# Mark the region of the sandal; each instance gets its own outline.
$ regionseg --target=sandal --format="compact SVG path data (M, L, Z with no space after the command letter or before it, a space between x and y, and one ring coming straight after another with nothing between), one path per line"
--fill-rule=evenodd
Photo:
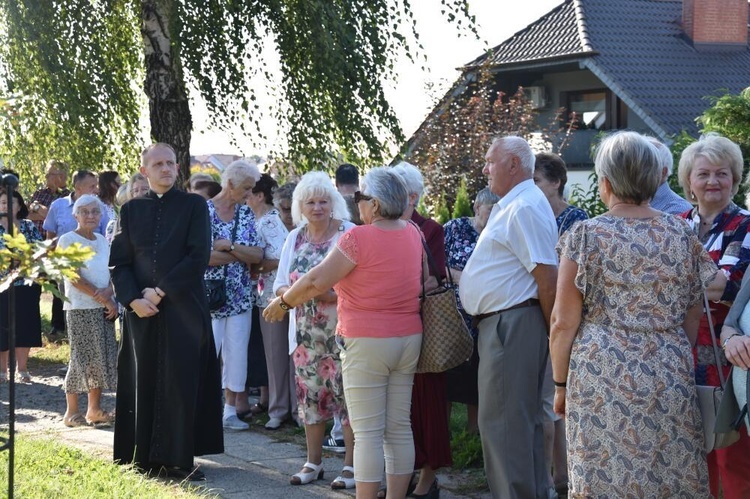
M342 474L336 477L334 481L331 484L331 488L335 490L348 489L354 488L356 484L354 477L354 468L350 466L344 466L342 469ZM348 472L352 474L352 477L347 477L343 476L343 472Z
M105 425L110 424L114 422L115 418L114 414L108 412L103 410L102 410L93 418L86 417L85 419L88 424L93 426L100 425Z
M291 477L290 482L293 485L301 485L311 483L312 481L322 479L324 476L324 470L322 464L323 463L316 465L306 461L302 469L307 468L313 471L307 472L300 471Z
M74 414L69 416L64 417L63 422L65 426L70 428L84 426L88 426L87 420L79 413Z
M31 377L28 371L19 371L18 370L17 375L19 382L27 384L31 384Z

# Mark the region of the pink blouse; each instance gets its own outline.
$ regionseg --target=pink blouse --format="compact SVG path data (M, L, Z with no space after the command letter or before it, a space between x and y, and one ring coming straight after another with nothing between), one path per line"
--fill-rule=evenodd
M422 330L419 302L422 283L422 248L421 237L416 228L409 224L401 230L385 230L373 225L357 226L348 231L338 240L337 247L356 267L334 287L338 296L338 317L337 334L346 337L396 337L420 334Z

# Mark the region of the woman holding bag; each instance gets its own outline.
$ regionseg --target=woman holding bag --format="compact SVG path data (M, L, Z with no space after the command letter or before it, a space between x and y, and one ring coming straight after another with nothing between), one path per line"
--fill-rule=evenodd
M265 320L280 320L284 315L284 307L291 308L334 285L338 295L337 343L341 348L344 387L349 415L356 442L354 457L357 497L374 498L381 480L384 461L389 496L404 497L413 471L414 453L409 411L413 378L420 352L422 327L419 311L419 297L423 272L421 235L412 225L400 218L407 204L407 191L398 175L386 168L373 168L362 179L362 191L357 191L354 198L365 225L354 227L344 234L325 259L268 305L264 313Z
M681 185L689 200L697 206L681 215L696 233L711 257L721 270L716 279L707 289L706 293L711 305L711 313L715 332L720 332L726 315L740 288L740 284L750 262L750 238L748 234L750 223L750 213L734 204L732 198L737 192L742 179L743 159L739 146L728 139L715 134L708 134L684 149L679 163L678 176ZM737 499L750 497L750 443L747 431L743 429L740 433L740 441L729 447L712 451L707 456L711 494L718 498L720 482L725 499ZM720 382L707 317L703 314L694 353L696 360L696 385L720 386ZM722 370L726 376L729 372L729 365L721 355Z

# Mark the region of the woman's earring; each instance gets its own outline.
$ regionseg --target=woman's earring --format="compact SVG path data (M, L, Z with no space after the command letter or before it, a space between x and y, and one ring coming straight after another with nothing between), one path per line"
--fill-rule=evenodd
M690 193L690 197L692 200L696 200L697 199L696 196L692 190Z

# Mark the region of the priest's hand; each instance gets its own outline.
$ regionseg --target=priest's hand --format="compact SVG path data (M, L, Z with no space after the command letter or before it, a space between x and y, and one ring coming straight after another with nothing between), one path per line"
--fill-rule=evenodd
M153 304L153 305L158 307L161 301L162 297L156 290L155 288L145 288L142 292L143 298Z
M132 301L129 305L131 309L135 312L137 316L141 318L150 317L156 315L159 311L157 307L151 302L144 298L140 298Z

